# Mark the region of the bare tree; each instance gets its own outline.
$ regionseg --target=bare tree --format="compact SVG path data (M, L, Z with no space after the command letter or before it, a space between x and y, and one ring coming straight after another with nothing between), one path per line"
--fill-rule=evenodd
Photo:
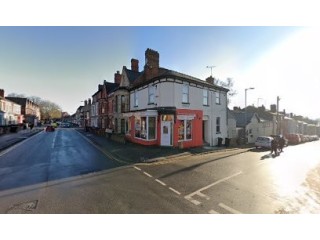
M215 79L215 84L222 87L229 89L228 93L227 104L229 105L231 103L231 99L229 99L237 94L237 91L233 89L234 83L233 79L231 78L227 78L226 81L218 80L220 79Z

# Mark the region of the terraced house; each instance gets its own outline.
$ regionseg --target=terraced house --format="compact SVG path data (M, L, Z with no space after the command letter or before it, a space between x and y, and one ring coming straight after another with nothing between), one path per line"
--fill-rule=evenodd
M151 49L147 49L145 53L145 62L144 69L138 77L134 80L130 89L130 111L124 115L127 119L126 138L130 141L145 145L151 145L168 146L185 148L201 146L205 143L209 145L218 145L218 138L227 138L227 89L215 85L212 78L208 78L206 81L171 70L159 66L159 53Z
M124 66L121 73L117 70L113 84L118 84L107 91L106 103L102 103L108 108L100 108L101 104L98 100L104 98L101 94L104 88L100 85L97 92L93 95L91 117L91 126L101 129L106 132L121 135L128 141L144 145L150 145L167 146L185 148L200 146L204 144L213 146L218 144L218 138L228 138L227 117L227 95L228 89L215 85L212 77L203 80L172 70L160 67L160 57L158 52L148 48L145 52L145 63L142 71L139 71L139 61L136 59L131 59L131 70ZM108 120L104 123L99 124L102 115L106 115Z

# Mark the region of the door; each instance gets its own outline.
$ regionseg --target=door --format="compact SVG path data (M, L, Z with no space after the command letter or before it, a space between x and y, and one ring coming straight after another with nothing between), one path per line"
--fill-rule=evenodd
M172 140L171 142L172 136L172 134L171 121L162 121L161 124L161 146L172 146Z

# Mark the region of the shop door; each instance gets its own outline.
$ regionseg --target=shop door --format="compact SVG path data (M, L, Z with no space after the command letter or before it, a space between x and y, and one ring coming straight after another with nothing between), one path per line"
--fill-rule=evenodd
M172 146L172 134L171 121L162 121L161 124L161 146Z

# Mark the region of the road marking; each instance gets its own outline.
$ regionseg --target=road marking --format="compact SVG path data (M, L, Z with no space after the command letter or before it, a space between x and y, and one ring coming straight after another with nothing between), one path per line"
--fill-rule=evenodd
M154 180L156 181L162 185L165 186L167 185L163 182L157 179Z
M141 169L135 166L134 167L135 169L141 171Z
M54 139L53 140L52 145L52 149L54 149L55 141L56 143L57 132L55 131Z
M222 203L217 204L222 208L223 208L228 211L234 214L243 214L241 212L234 209Z
M212 214L221 214L213 210L209 210L209 212L207 213Z
M181 195L181 193L174 189L170 187L169 188L169 189L179 195Z
M147 173L148 172L143 172L145 175L151 178L153 177L153 176Z
M232 175L219 180L213 183L198 190L185 196L185 200L186 199L196 205L199 205L201 202L198 201L193 199L192 197L195 195L199 195L197 196L207 199L205 200L209 200L211 198L206 195L202 193L201 192L213 186L225 181L238 175L243 173L240 171L237 173Z
M193 196L193 195L197 195L201 196L205 195L200 192L204 190L205 190L213 186L230 179L234 177L240 175L238 174L242 174L242 171L241 171L237 172L238 173L232 175L219 180L198 190L190 194L185 196L185 198L189 198Z

